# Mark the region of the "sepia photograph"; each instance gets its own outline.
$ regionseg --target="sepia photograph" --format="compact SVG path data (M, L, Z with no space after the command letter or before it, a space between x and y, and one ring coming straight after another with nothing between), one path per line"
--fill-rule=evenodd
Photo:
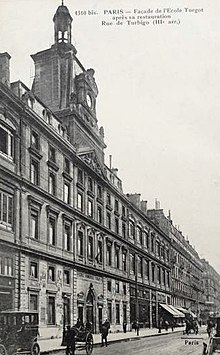
M219 0L61 0L0 0L0 296L0 355L124 355L138 354L143 355L214 355L220 352L220 63L220 45Z

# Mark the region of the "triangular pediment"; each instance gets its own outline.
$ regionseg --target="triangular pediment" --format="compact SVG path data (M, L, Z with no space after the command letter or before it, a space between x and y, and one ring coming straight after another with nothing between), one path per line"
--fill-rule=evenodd
M87 147L79 147L78 150L77 155L93 170L98 174L106 179L106 174L104 166L101 164L99 159L94 149Z

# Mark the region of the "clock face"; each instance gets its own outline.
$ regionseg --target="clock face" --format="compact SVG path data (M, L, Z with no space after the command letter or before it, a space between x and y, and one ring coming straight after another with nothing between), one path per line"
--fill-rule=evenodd
M92 106L92 99L90 95L90 94L87 93L86 95L86 99L88 107L91 108Z

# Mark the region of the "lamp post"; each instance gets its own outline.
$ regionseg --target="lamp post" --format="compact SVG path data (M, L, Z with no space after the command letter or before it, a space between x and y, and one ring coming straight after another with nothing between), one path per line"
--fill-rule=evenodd
M137 336L139 336L139 309L138 292L138 258L136 254L135 255L135 290L136 306L136 326Z

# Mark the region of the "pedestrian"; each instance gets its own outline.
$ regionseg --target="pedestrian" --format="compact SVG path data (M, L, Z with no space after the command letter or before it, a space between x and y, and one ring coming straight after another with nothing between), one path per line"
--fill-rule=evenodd
M65 338L65 342L67 346L66 349L66 355L74 355L75 353L75 331L74 326L72 329L68 324Z
M168 331L169 324L167 320L165 320L164 325L166 331Z
M106 321L102 324L101 329L101 345L103 348L105 342L105 344L106 348L107 346L107 341L108 333L110 328L110 324L108 320L106 318Z
M136 326L137 336L139 336L139 329L140 327L138 319L136 322Z
M161 333L163 320L164 319L160 318L158 324L158 333Z
M124 333L126 333L127 323L124 319L123 325L123 329Z

